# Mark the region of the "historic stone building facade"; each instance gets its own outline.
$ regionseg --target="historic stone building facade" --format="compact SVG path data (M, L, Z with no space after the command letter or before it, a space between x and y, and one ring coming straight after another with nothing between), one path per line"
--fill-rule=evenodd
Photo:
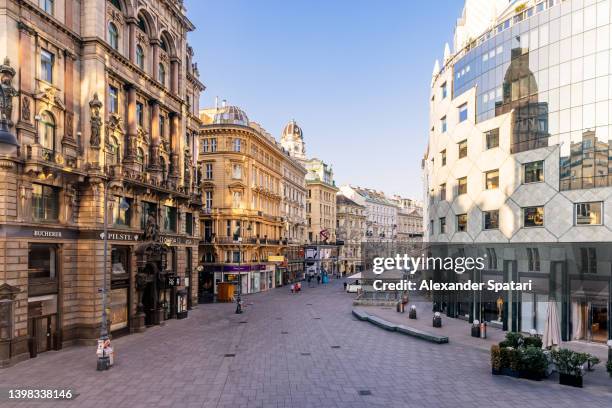
M191 272L197 262L198 222L201 200L191 164L197 160L196 134L200 124L197 114L199 95L203 88L192 60L193 53L186 40L186 33L194 29L180 1L15 1L8 0L0 5L0 56L6 57L0 71L4 93L1 108L20 144L17 154L1 159L0 176L0 364L6 364L69 344L96 340L100 331L104 273L107 277L109 324L112 332L141 330L166 318L182 316L191 303L196 303L197 276ZM104 262L104 239L108 242L106 269ZM108 234L103 235L105 214L108 221Z
M365 237L366 215L366 207L356 203L341 193L336 195L337 215L336 235L338 241L342 241L342 245L339 248L339 272L343 275L352 274L353 272L360 271L362 266L361 251L361 246Z
M292 225L286 223L284 204L293 209L295 216L299 217L299 195L289 201L285 199L285 187L294 188L304 194L299 179L306 171L288 155L271 135L255 122L251 121L243 111L234 106L226 106L225 101L222 106L203 110L199 113L203 123L199 133L200 145L198 168L203 193L204 209L201 218L204 239L200 245L201 281L200 289L202 298L212 299L220 282L234 282L239 293L252 293L267 290L286 283L289 278L283 271L287 268L284 257L288 242L289 231L298 235L298 221Z

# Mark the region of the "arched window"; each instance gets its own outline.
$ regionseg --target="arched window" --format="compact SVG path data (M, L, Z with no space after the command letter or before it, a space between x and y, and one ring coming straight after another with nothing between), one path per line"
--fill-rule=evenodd
M54 118L49 112L46 111L41 114L41 118L40 122L41 128L40 142L43 148L55 151L55 142L56 126Z
M109 43L112 48L116 50L118 50L119 44L119 35L118 30L115 24L111 22L108 27L108 37Z
M168 46L167 46L165 38L162 37L160 46L163 51L167 53L168 51Z
M138 21L138 26L143 32L147 33L146 24L142 16L139 16Z
M165 81L166 73L164 65L161 62L159 65L158 80L161 84L165 86Z
M144 70L144 57L145 59L143 48L139 45L137 45L136 50L136 63L138 66L140 68Z

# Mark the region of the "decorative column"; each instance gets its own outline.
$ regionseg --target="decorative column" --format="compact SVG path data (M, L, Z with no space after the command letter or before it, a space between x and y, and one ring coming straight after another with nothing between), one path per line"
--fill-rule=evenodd
M152 51L152 77L153 77L155 81L157 81L159 76L159 52L160 40L156 39L152 39L150 42L151 47Z
M180 68L179 60L176 56L171 59L171 67L170 71L171 75L170 80L170 87L172 94L177 95L178 95L179 91L179 66Z
M126 163L136 163L136 146L138 126L136 112L136 88L132 85L127 85L128 103L128 112L127 110L128 125L126 153L125 160Z
M129 45L129 61L136 65L136 48L137 44L136 39L136 18L130 18L125 20L128 25Z
M151 139L151 147L149 165L149 170L156 175L160 173L161 169L159 165L159 157L160 135L160 118L159 120L160 113L160 109L159 102L155 100L150 101L151 109L151 125L150 129Z

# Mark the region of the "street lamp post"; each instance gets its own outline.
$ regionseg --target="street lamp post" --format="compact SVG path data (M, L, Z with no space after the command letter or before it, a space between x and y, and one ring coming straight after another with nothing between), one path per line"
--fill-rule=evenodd
M107 370L110 366L110 358L106 353L106 348L110 347L110 342L107 324L108 319L107 314L107 280L108 236L108 190L112 180L110 180L105 183L104 195L104 211L103 242L103 277L102 300L102 319L100 333L100 337L98 341L98 351L97 370ZM130 205L122 198L118 207L126 212Z

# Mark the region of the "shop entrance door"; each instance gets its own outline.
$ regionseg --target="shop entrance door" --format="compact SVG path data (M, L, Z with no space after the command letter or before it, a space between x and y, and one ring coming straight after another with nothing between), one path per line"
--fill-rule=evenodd
M30 353L31 357L36 357L37 354L51 350L56 349L57 345L57 334L56 315L45 316L32 318L28 319L28 333L30 341L29 342Z
M590 306L589 319L590 327L590 340L596 342L600 342L605 343L608 339L608 306L604 303L592 303Z

